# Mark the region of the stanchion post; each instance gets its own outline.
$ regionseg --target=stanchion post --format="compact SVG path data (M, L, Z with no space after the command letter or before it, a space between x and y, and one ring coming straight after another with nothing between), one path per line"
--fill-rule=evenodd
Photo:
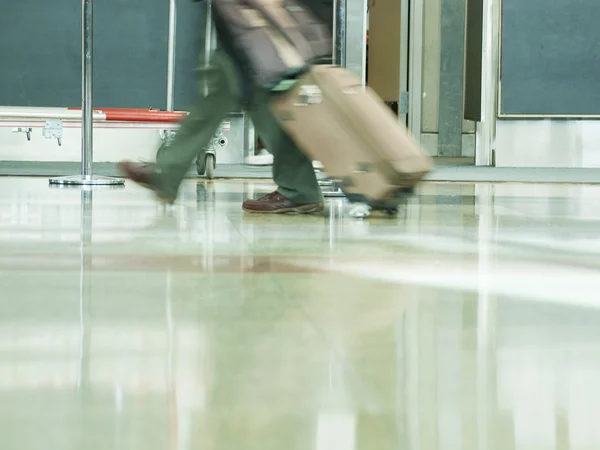
M83 9L82 28L82 112L82 176L89 177L93 175L93 93L93 84L93 0L84 0L82 5Z
M212 0L206 0L205 3L206 7L205 12L205 37L204 60L204 68L207 69L210 65L210 57L212 53L216 47L216 36L215 31L213 26L212 11ZM207 95L208 91L207 79L205 77L204 82L204 95Z
M57 185L100 186L108 186L123 185L125 180L114 178L93 175L93 0L82 0L82 128L81 171L81 175L70 176L50 179L50 184Z
M176 0L170 0L169 5L169 19L168 42L168 58L167 81L167 111L174 111L174 100L175 78L176 50L177 17L177 7Z

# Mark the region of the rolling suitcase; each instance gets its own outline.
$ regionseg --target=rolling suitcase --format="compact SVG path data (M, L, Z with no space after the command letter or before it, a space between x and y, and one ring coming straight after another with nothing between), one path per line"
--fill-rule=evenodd
M431 169L431 160L411 137L405 127L398 123L397 117L371 89L363 87L359 79L346 69L332 66L314 66L302 76L289 91L274 95L271 106L279 123L309 157L322 162L328 175L340 182L340 187L350 201L364 204L373 209L383 209L393 213L402 198L414 188Z

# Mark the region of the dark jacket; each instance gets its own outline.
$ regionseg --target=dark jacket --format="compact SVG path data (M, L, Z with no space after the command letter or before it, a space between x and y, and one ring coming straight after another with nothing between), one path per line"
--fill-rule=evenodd
M244 75L251 72L250 65L246 55L243 51L236 47L235 41L228 36L232 36L228 31L230 27L222 16L217 13L217 9L213 8L213 21L217 37L218 47L230 56L237 66L238 76L240 83L243 105L245 107L250 98L252 91L252 83L249 77ZM327 24L331 31L333 20L333 0L296 0L304 6L312 11L316 18ZM192 0L195 2L201 2L205 0Z
M333 0L299 0L303 5L312 11L315 16L321 21L329 26L331 30L333 27ZM200 2L205 0L192 0L195 2Z

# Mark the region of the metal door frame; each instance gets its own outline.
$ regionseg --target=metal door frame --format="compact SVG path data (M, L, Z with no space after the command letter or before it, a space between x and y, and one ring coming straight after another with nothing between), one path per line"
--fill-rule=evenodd
M401 10L402 17L400 23L408 25L404 28L401 33L402 44L401 49L406 48L406 56L401 56L401 61L407 60L401 67L401 86L407 86L408 90L408 111L407 116L408 128L416 140L420 141L422 129L422 85L423 63L423 32L424 4L425 0L404 0ZM407 78L406 82L403 78Z
M495 144L499 86L500 54L500 0L483 0L484 8L482 46L483 51L482 60L482 120L476 124L476 147L475 152L476 158L475 165L480 166L494 166L494 150Z
M411 0L400 0L401 4L400 19L400 68L399 72L400 76L399 84L400 92L400 102L398 110L398 116L401 123L408 126L409 122L410 100L409 98L410 84L409 68L410 66L410 56L411 52L409 48L410 36L410 15L411 5L409 4Z
M476 124L476 134L475 163L479 166L493 166L494 160L498 97L499 65L500 56L499 52L500 40L499 36L500 20L500 0L484 0L483 32L482 85L482 121ZM407 0L408 12L403 4L402 12L408 17L409 23L408 29L402 33L403 42L408 41L408 71L401 70L401 86L408 86L408 112L407 117L408 127L413 136L420 142L422 131L422 102L423 50L424 10L425 0ZM402 78L408 72L407 84Z

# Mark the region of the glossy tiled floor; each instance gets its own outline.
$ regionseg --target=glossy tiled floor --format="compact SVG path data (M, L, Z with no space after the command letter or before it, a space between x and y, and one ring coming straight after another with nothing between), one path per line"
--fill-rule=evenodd
M600 187L428 184L393 218L374 218L362 222L343 217L343 204L335 199L324 217L271 217L243 215L239 206L244 197L268 191L272 186L238 182L186 183L180 204L165 211L148 193L130 185L123 189L86 192L48 188L46 179L0 178L0 439L5 449L228 450L424 450L599 449L600 441Z

